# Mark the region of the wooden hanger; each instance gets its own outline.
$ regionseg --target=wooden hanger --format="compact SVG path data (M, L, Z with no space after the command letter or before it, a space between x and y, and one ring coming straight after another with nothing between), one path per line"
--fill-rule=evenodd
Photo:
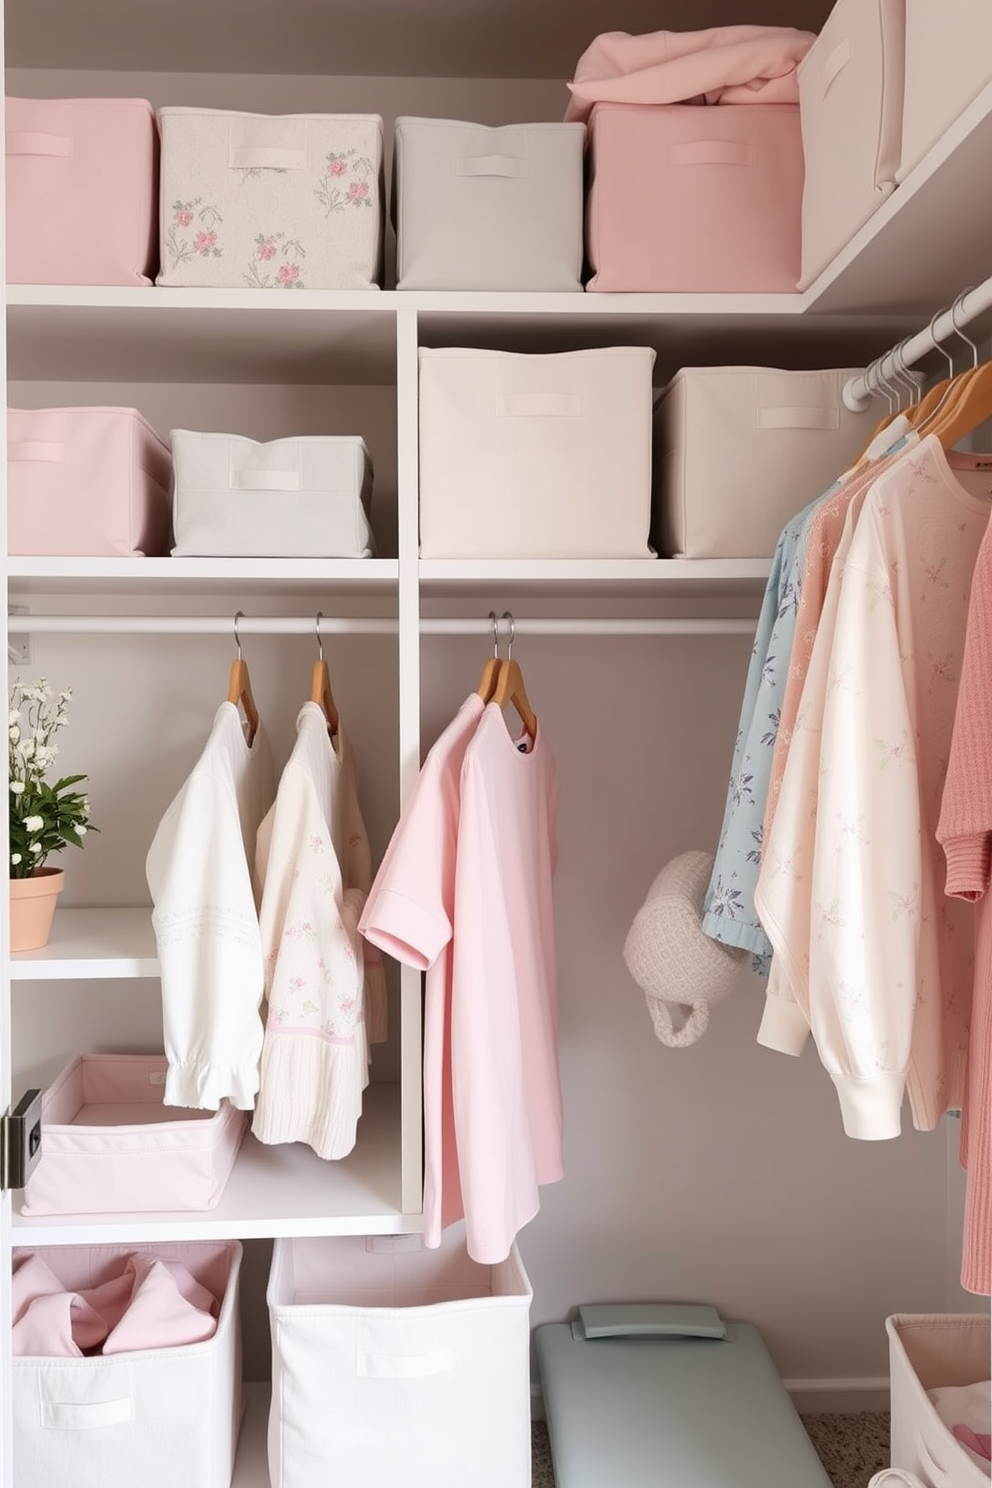
M493 636L493 656L484 664L476 692L484 704L492 700L496 687L502 664L498 651L498 638L497 619L495 611L489 611L489 618L492 624Z
M259 725L259 713L253 696L247 664L243 659L237 622L239 618L243 618L243 612L239 610L234 618L234 631L237 648L237 656L232 664L229 676L228 702L242 709L246 723L246 739L249 746L253 744Z
M310 701L320 706L324 712L329 734L334 735L339 731L339 715L332 691L328 666L324 658L320 622L323 617L322 611L317 613L316 625L319 655L313 666Z
M950 380L943 397L939 399L925 420L918 420L915 427L922 437L932 433L939 439L944 449L949 449L992 415L992 367L979 365L979 353L977 345L958 326L955 312L970 290L958 296L951 307L950 314L954 331L972 351L973 366ZM954 366L950 355L945 351L950 366Z
M512 657L514 627L512 614L506 611L501 618L509 620L510 634L507 657L500 666L493 695L491 701L502 709L509 703L513 705L532 741L536 739L537 717L528 699L521 669L519 665Z

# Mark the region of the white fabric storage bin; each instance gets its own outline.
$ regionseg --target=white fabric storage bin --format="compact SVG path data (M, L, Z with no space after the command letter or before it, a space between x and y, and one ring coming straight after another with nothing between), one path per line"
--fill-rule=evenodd
M650 521L652 370L656 352L646 347L613 347L537 355L455 348L420 350L420 545L424 558L471 557L629 558L650 556L648 533Z
M171 538L170 501L171 451L136 409L124 407L68 407L25 410L9 409L7 418L8 552L21 556L167 556Z
M43 1259L68 1290L97 1286L119 1270L121 1259L135 1253L179 1261L220 1301L216 1332L204 1342L185 1346L79 1357L14 1356L12 1363L12 1398L14 1478L19 1488L101 1488L230 1488L241 1413L241 1346L238 1301L242 1248L239 1242L160 1242L144 1244L44 1248Z
M224 1100L216 1113L162 1105L167 1066L164 1056L101 1054L77 1056L42 1095L42 1157L25 1187L21 1213L29 1214L209 1210L219 1202L246 1129L247 1116Z
M941 1388L977 1384L990 1379L990 1316L978 1314L896 1314L885 1319L889 1343L891 1410L891 1466L916 1474L928 1488L988 1488L990 1475L979 1466L941 1418L927 1392Z
M173 520L176 556L299 557L366 557L374 550L369 519L373 470L366 445L359 436L301 436L261 443L238 435L175 430L171 434L174 468Z
M985 0L906 0L905 87L901 159L897 179L901 180L908 174L992 78L992 6Z
M376 288L381 277L383 223L382 182L382 121L379 115L339 114L266 115L187 107L169 107L159 110L161 142L160 241L159 285L270 288Z
M584 125L573 123L517 124L496 128L461 121L402 116L396 119L393 172L394 206L397 241L397 288L428 289L582 291L583 242L583 169Z
M681 369L658 397L655 415L655 489L652 538L663 556L697 558L770 558L785 523L826 488L861 455L870 442L878 417L877 408L854 414L843 406L843 387L859 368L801 371L729 366Z
M894 188L900 159L905 67L905 0L837 0L813 46L799 64L800 114L805 162L802 214L802 272L798 288L805 289L856 234Z
M271 1488L311 1488L320 1481L355 1488L377 1488L392 1482L425 1488L529 1488L531 1469L529 1356L530 1285L515 1245L504 1263L483 1266L467 1257L463 1222L446 1229L440 1249L424 1250L419 1236L276 1239L267 1295L272 1333L273 1383L268 1449Z

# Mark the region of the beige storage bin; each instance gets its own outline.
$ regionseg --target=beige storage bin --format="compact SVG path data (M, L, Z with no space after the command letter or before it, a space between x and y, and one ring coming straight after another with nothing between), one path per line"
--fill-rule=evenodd
M988 1314L896 1314L885 1319L889 1342L891 1405L891 1466L916 1474L928 1488L988 1488L989 1476L968 1453L941 1418L927 1392L941 1387L970 1385L989 1380L992 1369L990 1358L990 1320Z
M992 78L992 7L987 0L906 0L906 57L901 162L897 177L900 181L911 171Z

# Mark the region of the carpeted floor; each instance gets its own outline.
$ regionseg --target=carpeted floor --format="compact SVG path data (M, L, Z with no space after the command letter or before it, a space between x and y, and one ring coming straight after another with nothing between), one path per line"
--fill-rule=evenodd
M888 1465L889 1443L889 1413L862 1412L854 1414L812 1414L801 1417L834 1488L865 1488L873 1474ZM532 1488L556 1488L545 1422L535 1422L532 1428L533 1442L533 1471Z

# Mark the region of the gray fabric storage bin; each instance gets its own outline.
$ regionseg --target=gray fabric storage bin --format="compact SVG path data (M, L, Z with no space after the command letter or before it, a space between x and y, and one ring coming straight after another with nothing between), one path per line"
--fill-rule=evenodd
M239 435L172 430L174 474L173 517L175 536L174 556L260 557L369 557L375 551L369 519L373 470L365 441L356 436L299 436L261 443Z
M519 290L582 291L583 246L583 173L584 125L572 123L519 124L495 128L460 121L402 116L396 120L393 171L393 208L397 239L397 288L415 290Z

